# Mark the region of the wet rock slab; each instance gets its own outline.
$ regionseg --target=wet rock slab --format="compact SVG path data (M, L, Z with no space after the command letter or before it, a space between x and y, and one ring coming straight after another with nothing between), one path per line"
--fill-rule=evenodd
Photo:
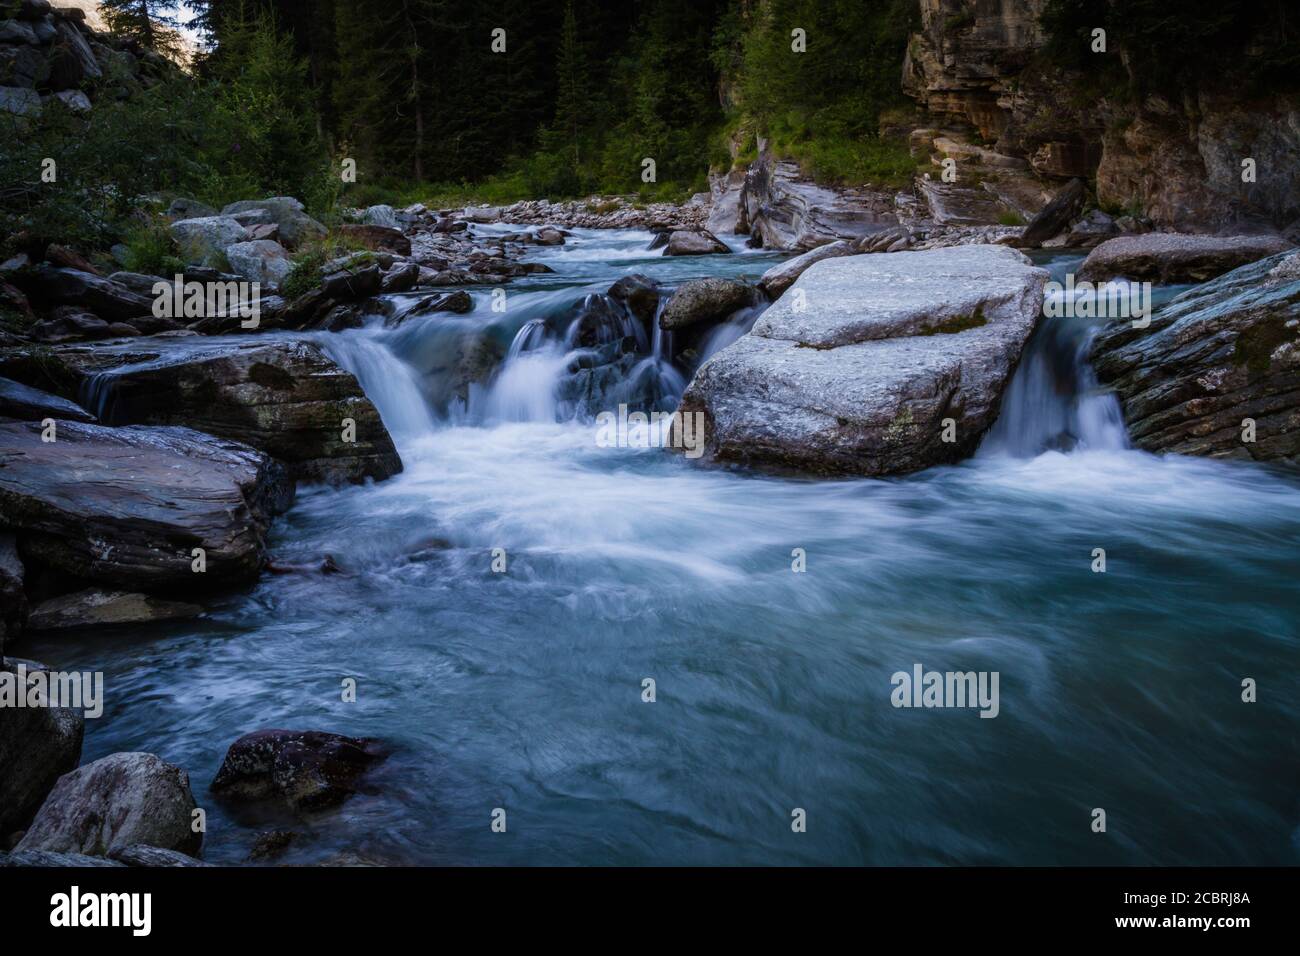
M331 361L314 343L303 341L282 340L256 343L205 342L143 353L136 349L82 347L59 349L58 358L85 378L82 388L107 424L182 425L251 445L283 461L294 479L340 483L386 478L401 471L401 461L375 406L366 398L355 377ZM344 435L347 420L354 423L350 442Z
M108 427L70 422L57 422L55 442L43 442L40 423L0 422L0 513L6 526L18 535L23 553L81 579L150 592L163 589L196 590L243 584L255 580L264 561L266 528L271 516L286 509L294 490L281 465L248 446L183 428ZM195 547L205 551L206 571L192 571Z
M1093 281L1117 278L1164 283L1204 282L1244 265L1292 249L1290 242L1275 236L1208 236L1167 233L1150 233L1142 235L1123 236L1103 242L1092 251L1079 269L1078 279Z
M1300 252L1290 252L1250 264L1185 292L1152 317L1149 328L1135 329L1130 321L1109 326L1093 343L1092 361L1100 382L1115 389L1121 399L1132 442L1151 451L1270 461L1300 461ZM1247 418L1253 423L1253 441L1245 441Z

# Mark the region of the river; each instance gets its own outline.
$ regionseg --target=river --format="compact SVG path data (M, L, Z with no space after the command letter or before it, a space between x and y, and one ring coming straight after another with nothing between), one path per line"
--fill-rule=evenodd
M562 394L568 349L522 331L636 270L671 284L698 275L758 275L778 258L766 253L662 259L645 233L577 231L566 245L534 253L557 271L508 285L506 312L493 312L490 290L474 289L475 311L320 337L330 354L357 374L396 439L406 470L386 483L341 489L307 488L274 529L270 550L282 564L335 557L345 574L265 576L252 591L216 600L202 619L138 629L32 638L23 653L54 666L105 671L106 713L88 725L83 761L121 750L147 750L187 769L208 819L205 859L241 863L261 829L292 829L299 834L280 862L438 864L1295 864L1300 854L1300 591L1296 583L1300 482L1295 473L1244 463L1153 456L1128 448L1115 399L1096 391L1083 354L1090 331L1086 320L1044 320L1016 374L999 421L974 459L895 480L805 481L705 468L657 449L599 447L592 421L572 421ZM231 741L265 727L319 729L384 739L394 751L342 809L301 821L233 810L214 801L207 789ZM999 672L1000 713L892 707L892 673L924 669ZM456 400L441 375L448 341L470 324L486 324L511 356L493 386ZM685 381L653 341L636 369L638 394L669 408ZM1258 703L1241 701L1242 679L1258 680ZM714 346L741 333L754 316L742 314ZM1044 257L1058 276L1079 257ZM1092 832L1093 808L1106 810L1107 832ZM341 700L344 678L357 680L357 701ZM493 809L506 810L506 833L492 832ZM806 811L806 833L791 828L795 808ZM1106 572L1093 572L1096 548L1106 550ZM505 572L493 571L493 549L504 549Z

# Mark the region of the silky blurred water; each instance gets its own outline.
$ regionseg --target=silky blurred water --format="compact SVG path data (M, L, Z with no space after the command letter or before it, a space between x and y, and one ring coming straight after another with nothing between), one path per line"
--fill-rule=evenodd
M120 750L149 750L189 770L197 800L209 810L208 861L242 862L260 829L291 828L300 834L281 863L496 864L1293 864L1300 861L1299 480L1293 470L1134 452L1101 416L1074 415L1075 431L1119 440L1073 442L1043 453L1002 436L965 463L894 480L800 481L703 468L656 449L598 448L594 424L538 420L459 424L427 408L390 331L359 330L343 348L377 403L398 441L406 471L376 486L305 490L271 535L276 561L310 563L332 553L346 574L266 576L252 591L218 600L201 620L113 632L63 634L26 642L20 652L55 666L106 672L106 714L88 725L84 760ZM310 728L382 738L395 750L342 809L300 821L232 812L207 792L227 746L240 734L262 727ZM674 282L693 274L758 274L775 259L755 254L682 261L641 253L646 234L581 234L563 251L542 253L560 273L521 283L503 337L513 337L529 316L638 270ZM982 720L973 709L894 709L890 676L919 662L927 669L1000 672L1000 716ZM1241 702L1241 680L1258 681L1258 703ZM506 809L507 833L491 832L493 808ZM1091 832L1093 808L1106 809L1107 833ZM358 682L357 702L340 701L346 677ZM806 810L807 833L791 831L793 809ZM1094 548L1106 549L1106 573L1092 572ZM642 702L642 679L656 681L656 702ZM491 570L495 548L505 549L507 572ZM1027 379L1018 401L1044 402ZM805 550L806 572L792 571L793 549ZM492 322L480 289L474 315Z

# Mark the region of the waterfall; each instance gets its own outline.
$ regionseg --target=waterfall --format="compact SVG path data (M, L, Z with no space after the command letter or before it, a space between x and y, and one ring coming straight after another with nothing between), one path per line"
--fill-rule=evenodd
M111 419L114 388L115 370L110 370L93 373L83 380L79 388L79 403L93 414L98 421L109 423Z
M363 329L338 333L321 333L315 340L330 358L357 378L364 393L377 408L385 426L399 446L429 434L435 427L434 418L424 397L414 369L395 355L389 347Z
M557 387L560 377L569 363L568 353L558 343L546 340L538 331L542 324L540 320L533 320L520 330L485 397L482 413L486 421L525 422L553 422L557 420Z
M588 292L578 301L543 318L532 318L519 328L487 392L481 411L482 420L550 422L593 418L601 411L615 409L621 404L644 410L672 410L686 387L685 375L673 364L673 335L660 329L656 312L649 329L626 306L601 292Z
M765 302L759 305L742 308L712 330L701 344L699 351L699 363L702 364L723 349L732 344L750 331L758 318L769 305Z
M1026 346L1022 359L1003 397L1000 415L981 445L979 456L1000 455L1029 458L1048 450L1101 449L1119 450L1129 446L1119 401L1112 393L1100 389L1088 359L1090 345L1099 326L1092 320L1060 317L1044 319Z

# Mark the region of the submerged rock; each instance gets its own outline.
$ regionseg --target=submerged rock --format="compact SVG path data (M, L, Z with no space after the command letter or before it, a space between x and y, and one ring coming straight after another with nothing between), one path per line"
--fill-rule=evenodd
M316 731L262 730L247 734L232 744L212 785L212 791L227 799L248 801L273 799L282 801L296 811L322 809L338 805L355 792L354 784L367 768L382 757L383 753L376 741Z
M91 378L86 387L95 397L102 421L112 424L184 425L251 445L286 463L292 478L333 483L386 478L401 471L401 461L374 405L366 398L354 376L330 361L316 345L303 341L277 341L248 344L213 344L159 351L151 360L131 362L132 354L88 349L61 349L59 357Z
M607 290L607 296L620 303L648 329L651 327L659 307L660 293L657 283L652 279L642 274L633 273L622 277Z
M18 534L24 554L85 580L130 588L196 590L249 583L257 577L265 556L264 538L270 516L286 509L294 491L281 465L250 447L184 428L114 428L58 421L56 442L44 442L40 423L0 422L0 510L6 524ZM204 551L205 571L197 574L192 567L196 547Z
M469 293L463 290L458 290L454 292L429 296L419 302L407 315L418 315L437 312L449 312L457 314L467 314L473 310L473 300Z
M1105 241L1092 250L1078 271L1077 279L1092 281L1120 278L1161 283L1204 282L1244 265L1289 250L1293 245L1280 237L1263 235L1219 236L1186 235L1171 233L1148 233L1143 235L1123 236Z
M92 588L56 597L43 602L32 609L28 623L29 630L52 630L78 627L135 624L192 617L202 613L203 607L192 604L166 600L142 594Z
M0 839L27 826L59 779L77 766L81 755L85 722L82 713L67 708L1 706L0 713L0 782ZM27 674L48 668L35 662L10 658L0 662L0 670L15 680L21 664Z
M533 233L531 241L536 244L545 246L558 245L563 245L565 242L565 234L557 229L549 227L545 227Z
M194 802L186 772L150 753L126 752L112 754L64 775L58 781L15 850L16 854L37 851L104 856L137 844L196 855L202 845L202 834L192 830Z
M806 309L798 312L786 294L760 317L752 330L702 365L682 398L681 411L705 414L705 458L820 474L900 474L968 456L996 417L1003 390L1040 315L1046 271L1032 267L1024 256L1008 247L988 245L930 251L835 258L813 264L791 288L805 290Z
M1242 267L1184 293L1151 317L1149 328L1136 330L1129 321L1106 328L1094 341L1091 359L1100 382L1113 388L1121 398L1131 439L1136 446L1152 451L1259 460L1300 461L1300 255L1299 251L1278 255Z

